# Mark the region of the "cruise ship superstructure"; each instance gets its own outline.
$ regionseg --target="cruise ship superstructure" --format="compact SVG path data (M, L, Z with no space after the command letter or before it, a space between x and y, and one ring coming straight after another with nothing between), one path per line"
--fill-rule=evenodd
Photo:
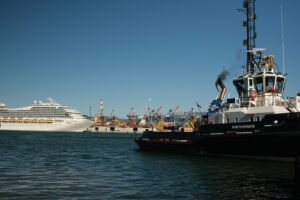
M0 130L23 131L60 131L77 132L81 132L87 128L92 124L89 120L84 117L76 110L68 106L62 105L55 102L49 97L49 101L50 102L46 103L34 101L33 105L21 108L7 108L4 104L0 104Z

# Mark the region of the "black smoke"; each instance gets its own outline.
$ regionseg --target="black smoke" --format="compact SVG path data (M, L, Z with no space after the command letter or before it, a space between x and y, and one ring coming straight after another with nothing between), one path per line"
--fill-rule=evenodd
M229 71L225 70L224 69L218 77L215 84L215 85L218 90L218 87L217 87L221 79L221 81L227 80L226 79L229 74Z

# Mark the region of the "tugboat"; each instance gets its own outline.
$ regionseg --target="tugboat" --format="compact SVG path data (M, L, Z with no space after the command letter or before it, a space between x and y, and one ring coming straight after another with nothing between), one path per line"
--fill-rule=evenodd
M256 39L255 22L256 18L255 9L255 0L244 0L242 10L246 15L247 19L243 24L247 29L247 39L243 41L247 49L247 57L246 68L239 77L236 77L233 82L239 97L225 100L226 88L223 81L228 72L221 73L216 82L218 93L217 98L211 102L208 111L199 121L198 125L192 133L172 132L168 133L147 131L140 137L135 140L141 150L183 153L210 154L222 154L238 156L260 156L291 157L299 155L300 151L298 147L300 143L300 93L291 98L283 98L283 94L287 78L287 74L282 74L275 63L273 55L263 56L266 49L256 48ZM219 94L218 86L222 89Z

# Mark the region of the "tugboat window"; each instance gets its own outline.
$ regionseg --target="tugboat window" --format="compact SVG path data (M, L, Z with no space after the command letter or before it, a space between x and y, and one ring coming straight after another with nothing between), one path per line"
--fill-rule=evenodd
M252 86L253 84L253 83L252 79L249 79L249 86Z
M234 82L235 85L237 89L239 95L244 94L246 94L246 88L245 81L243 80L238 80Z
M277 80L276 89L278 93L281 93L283 89L284 82L284 78L278 77L277 76Z
M255 90L258 92L262 92L263 90L263 78L262 77L258 77L254 79L255 85Z
M275 81L275 77L271 76L267 76L265 79L266 83L266 91L268 91L272 88L274 88Z

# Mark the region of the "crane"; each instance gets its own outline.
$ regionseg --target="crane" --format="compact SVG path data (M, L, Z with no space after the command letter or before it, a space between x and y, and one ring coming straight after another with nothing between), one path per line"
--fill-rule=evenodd
M99 113L99 109L96 114L95 113L94 118L95 122L99 121L98 120Z
M150 110L149 106L146 110L146 112L144 116L143 117L144 120L145 118L146 124L150 124L152 116Z
M134 107L132 107L130 111L127 115L128 118L131 122L131 120L136 121L138 120L138 117L134 110Z
M114 112L114 109L112 109L112 111L108 118L110 119L108 120L116 120L117 118L117 117Z
M173 113L172 112L172 116L175 116L177 113L180 107L181 106L176 106L176 107Z
M174 116L176 115L179 108L179 106L176 106L175 110L174 111L171 109L169 110L167 115L165 117L165 121L169 122L173 122L174 120Z
M162 107L161 105L153 115L153 117L155 121L159 121L162 120L163 116L164 115L160 112L162 108Z

